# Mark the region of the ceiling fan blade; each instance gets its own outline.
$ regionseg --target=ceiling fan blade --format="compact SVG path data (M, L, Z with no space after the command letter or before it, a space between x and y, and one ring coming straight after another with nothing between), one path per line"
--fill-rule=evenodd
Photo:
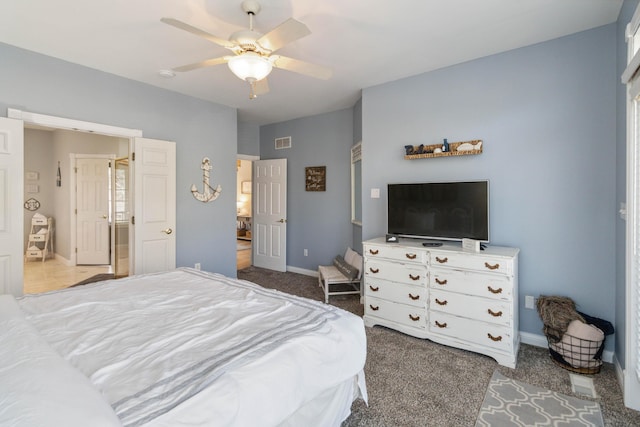
M199 62L178 67L174 68L173 67L173 71L179 72L183 72L190 71L196 69L227 63L231 57L229 56L222 57L214 58Z
M310 34L312 33L305 24L292 18L290 18L283 22L272 30L258 39L257 42L260 46L270 52L274 52L287 44Z
M329 79L332 75L332 69L319 65L291 58L278 55L272 55L270 58L274 67L294 72L323 80Z
M186 31L195 35L206 39L212 42L228 49L232 49L237 46L235 44L229 41L212 35L205 31L192 26L188 24L173 18L162 17L161 22Z
M257 81L253 83L253 92L256 96L258 95L262 95L268 93L270 89L269 88L268 82L266 77L261 80Z

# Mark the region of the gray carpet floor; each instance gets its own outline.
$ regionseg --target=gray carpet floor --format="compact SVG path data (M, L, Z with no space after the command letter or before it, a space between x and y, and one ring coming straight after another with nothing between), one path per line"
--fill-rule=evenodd
M363 426L371 427L450 426L473 426L493 372L497 369L507 377L561 393L587 399L583 396L572 394L568 371L557 366L550 360L547 349L521 344L516 369L502 367L489 357L415 338L384 327L366 328L367 340L367 357L365 372L369 397L368 407L361 401L354 402L351 416L344 422L342 427ZM613 364L605 363L600 373L590 376L594 381L598 398L594 400L601 404L605 426L640 426L640 412L626 409ZM238 277L271 288L320 301L325 300L316 278L290 272L284 273L252 267L238 271ZM363 308L357 295L331 297L329 303L358 315L363 316Z

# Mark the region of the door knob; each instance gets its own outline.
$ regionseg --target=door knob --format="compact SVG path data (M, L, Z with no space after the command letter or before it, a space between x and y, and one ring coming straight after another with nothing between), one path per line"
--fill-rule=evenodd
M107 215L103 215L102 217L103 219L107 219Z
M278 221L276 222L282 223L286 223L287 222L286 219L281 219Z
M166 235L172 234L173 230L170 228L168 228L161 231L166 234L168 234Z

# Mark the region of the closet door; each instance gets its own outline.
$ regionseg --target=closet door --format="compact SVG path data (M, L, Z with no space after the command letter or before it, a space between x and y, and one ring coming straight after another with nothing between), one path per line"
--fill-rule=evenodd
M9 293L19 297L23 292L23 248L24 244L23 215L23 203L24 167L23 152L24 148L23 131L23 122L19 120L0 118L0 293Z
M133 206L133 237L134 247L133 274L152 273L174 269L176 265L176 147L174 142L141 138L134 138L134 155L130 156L133 160L130 164L133 168L134 177Z

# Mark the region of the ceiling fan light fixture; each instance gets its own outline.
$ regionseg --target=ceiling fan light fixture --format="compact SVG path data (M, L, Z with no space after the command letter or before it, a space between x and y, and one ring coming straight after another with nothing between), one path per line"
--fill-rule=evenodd
M258 81L267 77L272 70L272 63L265 58L254 52L247 52L240 55L230 58L228 62L228 66L233 73L239 78L246 81Z

